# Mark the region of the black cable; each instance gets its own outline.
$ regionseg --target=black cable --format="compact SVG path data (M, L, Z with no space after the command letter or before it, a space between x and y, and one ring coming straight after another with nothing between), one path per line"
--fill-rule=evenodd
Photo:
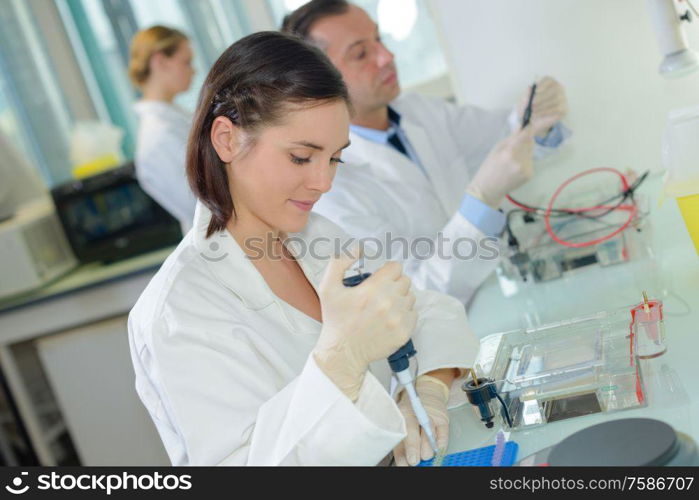
M619 202L614 206L599 214L595 215L590 215L572 210L568 209L552 209L550 213L552 217L561 217L572 216L580 218L593 219L599 219L618 209L629 197L635 205L634 193L650 174L650 171L646 171L629 186L626 190L603 201L598 203L600 206L614 201L620 198ZM508 236L508 245L514 248L518 248L519 244L511 228L511 214L522 212L533 216L544 214L549 210L544 208L532 206L518 201L510 196L514 202L525 207L530 210L519 208L508 211L506 218L506 222L505 229Z
M513 428L512 420L511 419L507 406L499 394L496 392L495 394L497 398L500 402L502 406L503 410L505 414L506 420L510 428Z
M638 178L624 191L605 200L598 203L600 205L609 203L623 196L633 195L634 192L647 177L650 173L650 171L646 171ZM549 209L545 208L532 206L516 200L510 196L516 203L523 206L532 211L540 211L545 212ZM569 209L552 209L551 213L579 214L580 213ZM519 210L526 211L520 207Z

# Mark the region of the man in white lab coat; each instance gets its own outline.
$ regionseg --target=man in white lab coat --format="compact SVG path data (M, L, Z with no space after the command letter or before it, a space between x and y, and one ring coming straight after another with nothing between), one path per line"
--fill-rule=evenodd
M569 133L559 122L567 108L563 87L550 77L538 82L529 126L521 130L522 117L528 102L529 88L516 109L491 111L471 106L457 106L441 99L414 94L401 95L393 55L381 42L377 26L364 10L343 0L313 0L288 15L282 30L294 33L321 47L342 74L350 93L354 108L350 137L351 145L343 154L344 165L339 168L331 191L315 206L315 210L334 221L354 237L368 239L387 257L404 261L404 270L418 287L449 293L467 304L479 286L497 266L501 237L505 224L505 214L498 209L508 193L533 177L533 158L557 147Z

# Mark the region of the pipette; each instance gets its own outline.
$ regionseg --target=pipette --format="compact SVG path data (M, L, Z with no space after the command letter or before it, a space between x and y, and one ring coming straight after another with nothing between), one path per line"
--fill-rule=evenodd
M406 344L388 358L388 362L398 381L405 389L416 417L426 436L435 454L439 453L436 441L431 425L429 417L415 389L414 379L409 366L409 359L417 353L414 347L411 339ZM356 268L357 274L344 279L343 284L349 287L353 287L359 285L372 274L363 272L363 257L361 257Z

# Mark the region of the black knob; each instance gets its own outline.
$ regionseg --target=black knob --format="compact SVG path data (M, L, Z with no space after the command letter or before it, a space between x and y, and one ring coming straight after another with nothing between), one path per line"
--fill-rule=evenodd
M690 22L692 22L691 12L688 9L684 14L680 16L680 20Z

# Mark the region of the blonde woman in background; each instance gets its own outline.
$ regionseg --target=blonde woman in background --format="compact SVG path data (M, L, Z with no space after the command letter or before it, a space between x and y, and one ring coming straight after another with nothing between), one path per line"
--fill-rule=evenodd
M142 99L136 103L135 110L139 118L139 126L135 159L137 177L143 189L154 199L180 221L184 232L191 228L196 200L187 182L185 168L186 147L192 119L192 114L174 104L174 98L189 89L194 73L192 65L193 53L187 36L178 30L162 26L154 26L138 32L132 39L129 69L129 76L132 82L142 93Z

